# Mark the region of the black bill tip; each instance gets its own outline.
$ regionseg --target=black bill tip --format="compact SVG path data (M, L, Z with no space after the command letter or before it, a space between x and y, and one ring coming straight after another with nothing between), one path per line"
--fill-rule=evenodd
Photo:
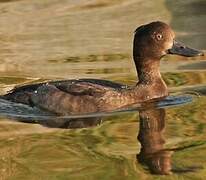
M176 41L173 42L173 47L170 49L168 51L169 54L175 54L188 57L203 56L204 56L204 52L199 50L194 49L186 46L183 44Z

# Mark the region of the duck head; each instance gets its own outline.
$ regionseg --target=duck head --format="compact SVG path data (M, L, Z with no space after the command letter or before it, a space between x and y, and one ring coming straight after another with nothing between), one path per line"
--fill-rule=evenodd
M159 61L164 55L169 54L175 54L183 56L191 57L203 55L203 52L200 51L195 49L190 48L180 43L175 40L175 34L171 28L170 26L165 23L158 21L154 22L138 27L135 32L134 41L133 54L136 67L139 78L140 81L142 77L143 79L149 74L155 74L155 72L159 72ZM156 75L158 74L160 73L156 73Z

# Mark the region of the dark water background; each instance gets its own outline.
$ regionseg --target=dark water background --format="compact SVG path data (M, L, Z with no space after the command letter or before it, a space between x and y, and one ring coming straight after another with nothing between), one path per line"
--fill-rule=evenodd
M175 56L166 56L161 63L161 72L171 92L190 93L194 94L193 100L189 103L179 106L156 109L149 109L138 112L133 112L92 119L85 121L71 121L67 123L63 120L44 121L43 125L17 122L3 116L0 117L0 180L9 179L118 179L206 179L206 173L206 89L206 64L205 57L188 58ZM173 1L169 0L146 1L140 0L39 0L0 0L0 94L3 94L15 86L30 83L53 79L90 78L101 78L134 85L136 81L136 74L132 58L132 48L133 32L137 26L156 20L164 21L170 24L176 33L178 39L186 44L195 48L205 50L206 44L206 1L202 0ZM86 127L88 128L69 129L51 128L44 126L57 127ZM167 176L153 175L161 172L173 174Z

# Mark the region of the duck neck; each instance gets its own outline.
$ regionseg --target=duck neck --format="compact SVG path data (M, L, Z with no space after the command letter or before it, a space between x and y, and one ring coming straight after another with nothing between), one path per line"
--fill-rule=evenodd
M135 59L136 70L137 70L139 80L135 87L132 88L128 90L122 91L122 95L126 104L130 104L138 102L143 102L151 99L160 98L167 96L168 94L167 86L162 78L160 73L159 70L159 66L160 64L159 59L155 60L156 59L143 59L137 58L139 59Z
M162 78L159 70L160 62L159 60L149 59L139 58L135 58L135 62L138 78L139 79L138 84L152 84L158 80L162 80Z

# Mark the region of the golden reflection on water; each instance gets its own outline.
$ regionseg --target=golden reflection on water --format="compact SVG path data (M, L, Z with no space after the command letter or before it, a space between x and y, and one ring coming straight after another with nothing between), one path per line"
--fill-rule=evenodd
M201 0L176 1L164 0L153 1L131 0L118 0L113 1L105 0L63 0L59 1L55 0L2 0L0 4L0 95L17 85L43 81L47 79L76 78L88 77L109 79L130 84L134 84L136 80L136 74L132 60L132 50L133 30L140 25L155 20L161 20L171 24L177 34L177 38L196 48L205 49L205 2ZM137 140L139 121L137 113L104 118L102 124L91 128L67 130L48 128L35 124L18 123L1 117L0 122L0 179L111 179L165 179L169 178L151 175L148 171L148 166L137 162L136 155L140 153L140 145ZM205 108L206 102L205 97L203 96L191 104L166 110L165 127L165 132L161 132L165 137L165 148L180 149L171 156L172 168L176 169L170 179L193 177L199 179L206 177L206 162L205 158L206 148L205 140L206 120ZM168 85L173 91L194 91L206 95L205 83L205 57L191 58L187 59L182 57L172 56L166 56L162 62L161 70ZM187 167L194 167L194 171L182 171ZM99 124L98 120L94 122Z
M132 48L133 31L140 24L157 19L157 18L168 22L169 14L162 1L156 2L150 2L146 4L139 1L110 1L100 1L94 0L90 2L82 0L75 3L72 1L61 1L61 3L54 0L46 1L18 1L11 3L2 3L0 11L2 15L0 18L0 40L2 45L0 58L2 59L0 67L0 73L4 75L7 74L26 76L39 77L57 77L66 78L75 76L76 72L73 74L73 65L57 63L56 66L47 62L51 60L55 60L62 62L71 57L78 57L94 55L104 56L106 54L131 54ZM80 70L80 75L88 76L85 72L89 65L92 69L93 67L106 68L113 67L121 62L121 68L126 70L131 69L133 64L129 59L125 68L125 63L121 60L117 63L110 64L112 60L103 67L104 63L104 58L96 63L91 63L86 60L80 64L76 62L76 68ZM147 13L150 8L154 9L151 12L153 17ZM137 16L137 12L140 14L146 14L142 20L142 16ZM104 2L108 6L97 6ZM93 8L88 8L92 4Z
M204 134L206 126L204 117L206 117L205 111L198 108L205 105L205 98L195 103L185 105L188 111L183 112L182 107L178 107L169 109L149 109L140 111L139 115L135 113L99 119L77 121L69 124L63 124L70 128L84 127L82 123L90 128L64 130L43 128L42 126L4 121L1 121L0 145L1 147L1 176L9 177L40 178L44 177L50 178L54 177L58 179L64 177L80 179L86 177L109 179L115 177L121 178L119 179L145 177L149 178L152 176L148 174L148 168L152 173L159 174L171 174L171 178L178 176L184 178L191 176L198 178L204 176L205 164L204 156L206 148L205 138ZM141 143L141 150L137 139L137 134ZM140 129L137 127L140 122Z

